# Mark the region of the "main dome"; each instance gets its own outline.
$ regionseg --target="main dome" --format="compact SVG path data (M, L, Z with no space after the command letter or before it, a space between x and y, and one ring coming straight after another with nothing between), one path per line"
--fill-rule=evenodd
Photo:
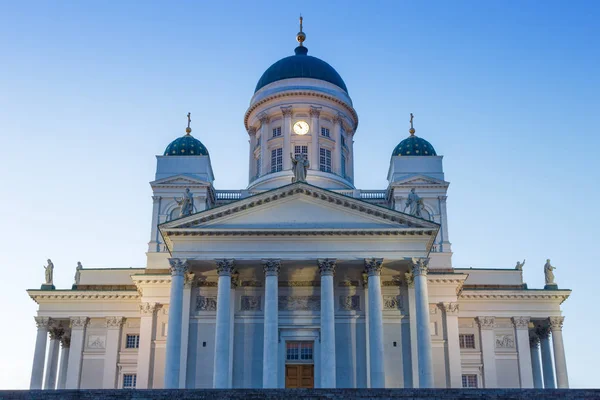
M307 55L308 49L302 45L295 48L295 55L284 58L274 63L263 73L256 86L255 93L266 85L280 80L294 78L309 78L321 80L331 83L339 87L348 93L348 91L345 83L337 71L326 62L318 58Z

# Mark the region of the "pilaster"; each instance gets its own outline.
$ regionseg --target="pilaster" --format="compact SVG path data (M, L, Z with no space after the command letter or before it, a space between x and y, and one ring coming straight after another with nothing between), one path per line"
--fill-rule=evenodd
M291 170L291 159L289 156L291 149L292 120L292 106L286 106L281 108L283 116L283 125L282 129L283 139L283 163L282 167L284 171Z
M71 337L69 357L67 372L67 376L66 389L79 389L80 385L81 370L85 336L85 332L89 321L89 317L73 317L70 319Z
M493 388L497 388L497 379L495 355L495 337L494 330L496 326L495 317L491 316L482 316L476 318L480 329L481 347L482 351L484 379L484 386L486 389Z
M152 388L151 371L152 366L151 362L153 358L153 341L155 337L156 312L160 306L157 302L145 302L140 304L140 335L138 352L137 377L136 388L141 389L148 389Z
M102 386L105 389L117 389L117 366L119 350L120 350L122 328L125 318L121 316L114 316L112 317L107 317L105 321L105 325L107 329L106 345Z
M549 324L552 334L552 339L556 373L557 387L560 389L564 389L569 388L569 384L566 361L562 332L562 328L564 320L563 316L549 317Z
M270 124L270 119L268 115L262 113L259 117L261 124L261 128L260 140L261 146L260 150L261 158L261 169L260 176L264 175L269 173L269 163L270 158L268 152L268 141L270 137L269 132Z
M444 310L444 314L446 331L446 341L449 372L449 387L454 388L462 388L462 370L460 349L459 336L458 315L459 317L459 304L451 302L441 303L441 308Z
M334 132L335 150L332 156L333 160L331 161L333 162L332 169L334 173L341 176L341 158L342 152L341 137L342 133L341 133L343 121L343 117L340 113L334 117L333 121L334 125Z
M315 170L319 170L320 166L319 159L319 140L321 135L320 132L320 119L321 107L310 106L311 128L311 140L310 163L310 169Z

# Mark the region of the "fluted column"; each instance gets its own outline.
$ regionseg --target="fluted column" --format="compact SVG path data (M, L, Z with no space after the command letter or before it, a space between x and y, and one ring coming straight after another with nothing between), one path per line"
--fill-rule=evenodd
M276 259L262 260L265 277L264 327L263 356L263 388L277 388L278 384L278 285L278 276L281 266L280 260Z
M107 389L117 389L117 366L118 358L121 342L121 334L124 321L124 317L118 316L114 316L112 317L107 317L105 321L105 325L107 329L106 344L104 366L102 383L102 388Z
M534 387L529 336L529 324L530 320L529 317L512 317L512 321L515 329L515 334L517 346L519 369L521 388L532 388Z
M291 169L291 158L288 156L291 151L291 145L292 123L292 106L286 106L281 108L283 116L283 124L282 128L283 142L283 147L282 151L283 155L283 159L282 170L286 171Z
M160 305L154 302L144 302L139 305L140 313L140 335L138 352L137 377L136 388L141 389L148 389L152 387L151 375L151 363L153 356L153 341L155 337L156 312Z
M341 176L341 160L342 152L341 137L341 133L343 117L340 113L333 119L334 125L334 133L335 149L332 156L332 169L334 173Z
M565 317L559 316L557 317L550 317L549 320L550 327L552 334L552 339L554 355L556 374L557 387L560 389L569 388L569 384L566 361L562 332L562 328Z
M462 370L460 349L459 336L458 316L459 316L459 303L442 303L442 307L444 311L447 344L449 372L449 382L451 388L462 388Z
M319 170L320 166L319 159L319 139L321 134L320 131L320 119L321 107L314 107L313 105L310 109L311 125L311 140L310 163L310 169L315 170Z
M552 389L556 388L554 372L554 367L553 363L552 352L550 344L550 333L551 331L549 326L541 326L537 328L536 332L540 339L541 353L542 367L544 384L544 388L548 389Z
M67 374L69 353L70 347L70 332L66 331L63 335L61 339L61 353L58 374L58 380L57 389L65 389L66 385Z
M64 332L63 328L56 322L49 327L50 341L48 352L44 385L44 389L56 389L58 362L60 347L60 340Z
M541 366L540 357L540 351L539 347L540 343L540 339L535 332L530 332L530 352L532 364L532 373L534 385L534 388L544 388L543 382Z
M268 152L268 141L270 137L269 127L270 119L268 115L262 113L258 116L261 123L261 129L260 139L261 145L260 151L261 163L261 167L260 176L264 175L270 172L269 169L270 158Z
M217 266L218 280L217 303L216 328L215 333L215 350L213 376L213 388L228 388L229 384L230 337L231 310L230 305L231 277L234 267L234 259L220 259L216 260Z
M166 348L165 375L164 376L164 388L169 389L179 388L180 358L181 360L181 341L182 321L183 299L184 275L188 269L187 260L176 258L169 258L171 277L170 298L168 320L168 330Z
M37 332L35 348L30 383L30 389L42 389L45 359L46 355L46 349L48 334L48 330L50 326L50 319L47 317L34 317L37 328Z
M85 317L72 317L70 320L71 336L71 340L67 372L66 389L79 389L80 383L82 360L86 328L89 322L89 318Z
M484 387L488 389L491 388L497 388L496 359L495 361L495 338L494 329L496 326L495 321L495 317L491 316L482 316L477 318L477 322L479 326L480 330L481 346L483 362Z
M429 305L428 286L427 282L428 266L429 259L423 258L412 258L412 271L414 276L417 331L419 378L419 388L433 388L434 384L431 343L430 330Z
M254 177L259 175L259 171L256 171L256 163L254 153L257 141L256 138L256 127L248 127L249 143L249 167L248 171L249 175L249 182L251 182Z
M412 386L414 388L419 388L418 349L417 329L416 314L415 293L414 280L414 276L411 270L405 273L405 278L407 285L408 292L410 333L411 356Z
M333 279L336 263L336 259L318 259L318 264L321 277L321 308L320 312L321 326L321 346L320 350L321 360L321 384L320 388L336 388L336 363L335 340L334 284Z
M383 338L382 299L381 282L380 278L383 259L370 258L372 259L365 259L365 268L368 275L369 317L370 376L371 388L385 388L384 354Z

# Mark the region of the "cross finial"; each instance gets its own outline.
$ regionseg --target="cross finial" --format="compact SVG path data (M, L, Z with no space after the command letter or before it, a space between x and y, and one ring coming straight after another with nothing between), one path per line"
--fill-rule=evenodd
M301 14L300 15L299 19L300 23L300 32L304 31L303 30L303 18Z
M304 42L306 38L306 34L303 31L303 18L301 14L299 19L300 23L300 30L297 34L297 36L296 38L299 43L299 46L302 47Z
M415 130L413 126L413 121L414 117L413 113L410 113L410 126L409 133L413 136L415 132Z
M186 129L186 133L189 135L191 132L192 131L190 126L191 122L191 112L188 112L187 116L188 122L187 128Z

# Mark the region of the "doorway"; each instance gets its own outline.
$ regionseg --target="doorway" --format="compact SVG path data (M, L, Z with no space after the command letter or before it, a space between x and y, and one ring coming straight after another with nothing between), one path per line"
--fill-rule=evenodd
M313 341L291 341L286 343L285 385L286 388L314 388L314 372L313 349Z

